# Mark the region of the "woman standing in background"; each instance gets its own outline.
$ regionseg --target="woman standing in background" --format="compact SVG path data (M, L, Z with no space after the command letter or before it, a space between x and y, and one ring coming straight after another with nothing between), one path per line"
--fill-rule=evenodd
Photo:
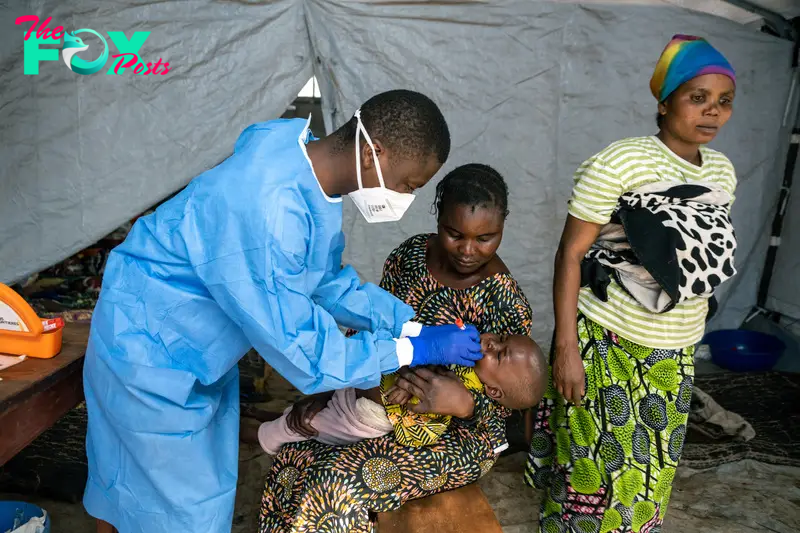
M652 196L653 189L701 183L719 199L720 222L731 247L735 247L728 215L736 184L735 172L727 156L706 147L731 116L735 89L735 73L725 58L702 38L676 35L663 51L651 81L651 89L658 102L658 135L620 140L586 161L577 171L567 219L555 261L554 302L556 325L551 385L536 415L526 478L527 484L547 490L540 517L540 532L660 532L682 448L692 392L694 345L703 337L710 295L721 280L709 273L710 294L699 291L655 313L635 297L636 288L622 288L620 272L612 267L602 291L594 291L583 278L582 265L612 221L626 201L626 207L645 195L672 206L682 202L674 196ZM709 266L702 261L712 250L717 233L710 233L707 247L697 246L699 262L685 261L679 268L682 281ZM691 217L675 226L703 240L704 226L690 227L695 220ZM733 275L731 256L727 275ZM680 244L671 251L680 255Z

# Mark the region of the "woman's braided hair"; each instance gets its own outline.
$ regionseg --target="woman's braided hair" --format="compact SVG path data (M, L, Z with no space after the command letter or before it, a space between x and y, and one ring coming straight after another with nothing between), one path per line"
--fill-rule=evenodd
M463 205L475 207L480 206L499 209L504 219L509 215L508 206L508 188L502 175L493 168L487 165L475 163L471 163L457 167L446 175L436 186L436 195L432 208L432 212L438 219L443 211L452 206Z

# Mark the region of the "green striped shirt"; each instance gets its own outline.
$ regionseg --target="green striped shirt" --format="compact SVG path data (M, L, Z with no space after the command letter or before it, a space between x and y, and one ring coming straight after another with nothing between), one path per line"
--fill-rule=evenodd
M569 214L579 219L601 225L608 223L620 196L624 193L654 182L669 181L680 183L703 181L717 182L733 196L737 184L733 166L726 156L704 146L700 148L702 165L696 166L677 156L655 136L624 139L612 144L582 164L575 174L575 183L569 205ZM613 280L608 288L608 302L599 301L588 287L581 288L579 295L578 309L590 319L633 342L653 348L680 349L697 343L703 336L708 306L707 299L698 298L682 302L668 312L660 314L650 313Z

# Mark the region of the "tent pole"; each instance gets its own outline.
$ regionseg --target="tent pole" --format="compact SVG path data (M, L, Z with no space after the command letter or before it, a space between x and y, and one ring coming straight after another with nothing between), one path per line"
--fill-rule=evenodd
M790 142L784 169L784 174L775 215L773 219L770 240L757 294L757 302L748 316L744 321L745 325L757 315L763 314L775 322L780 321L781 313L769 310L766 305L778 250L780 245L784 219L789 201L795 168L800 147L800 98L797 94L800 83L800 36L795 41L794 51L792 60L793 72L792 84L782 126L787 126L787 119L795 105L794 120L791 125ZM790 24L794 25L799 19L794 19ZM725 0L734 3L739 0Z
M775 216L773 220L770 241L759 287L756 306L754 311L745 322L749 321L754 315L764 312L771 316L776 322L781 314L769 312L766 308L766 304L778 249L781 243L781 237L785 215L789 201L795 168L800 147L800 105L798 105L792 126L789 147L785 164L785 169ZM793 85L800 73L797 54L795 54L794 63L794 76ZM793 103L791 99L787 104L791 108Z
M775 30L778 35L784 38L792 41L796 41L797 37L795 29L791 23L779 14L764 8L747 0L722 0L725 2L760 16Z

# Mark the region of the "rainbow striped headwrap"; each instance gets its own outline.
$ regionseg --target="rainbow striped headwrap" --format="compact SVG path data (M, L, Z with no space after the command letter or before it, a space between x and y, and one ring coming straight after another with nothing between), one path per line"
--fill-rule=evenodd
M735 72L733 68L723 55L713 47L704 38L684 35L675 35L665 48L659 59L650 82L651 92L658 101L662 102L682 84L701 75L712 74L721 74L729 77L735 83Z

